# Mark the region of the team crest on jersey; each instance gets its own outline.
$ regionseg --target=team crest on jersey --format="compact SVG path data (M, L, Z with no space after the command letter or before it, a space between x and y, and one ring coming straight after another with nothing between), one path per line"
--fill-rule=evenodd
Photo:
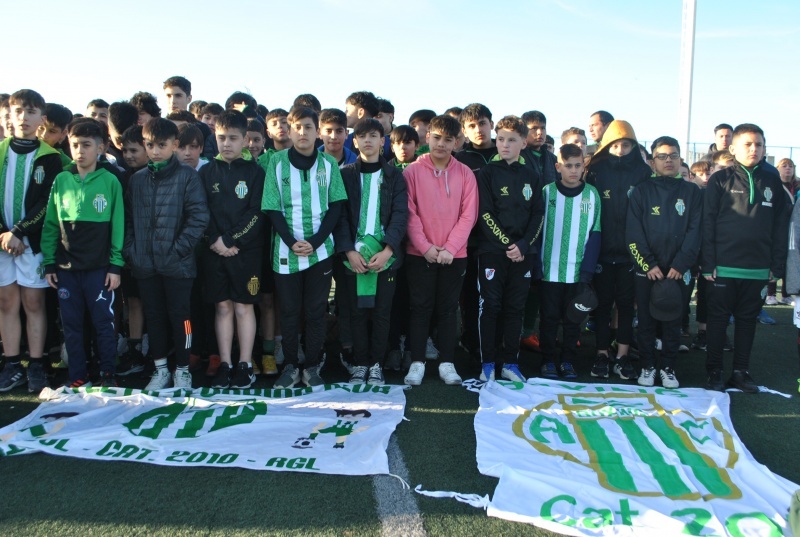
M509 195L508 190L508 186L504 186L500 188L501 192L501 196L507 196Z
M766 187L764 190L764 196L765 200L766 201L762 202L762 205L770 207L772 206L771 200L773 196L772 192L770 187Z
M685 212L686 207L684 202L683 200L679 198L675 204L675 208L679 215L682 216Z
M488 268L486 269L485 270L485 274L486 280L492 280L495 274L495 269Z
M236 187L235 188L235 192L238 198L240 199L244 199L248 192L248 189L246 184L245 181L239 181Z
M529 183L525 183L523 188L522 193L526 201L528 201L531 199L533 192L531 187Z
M610 199L611 197L611 190L609 189L603 191L603 198L606 199Z
M108 203L104 195L102 194L97 194L93 201L93 206L98 213L102 214L107 207Z
M651 211L651 215L659 215L660 217L660 206L654 206Z
M580 209L582 214L588 214L591 208L591 202L587 200L585 200L580 203Z
M327 187L327 176L324 165L318 165L316 173L316 181L320 187Z
M43 166L39 165L41 166L37 166L35 170L33 175L34 181L38 184L42 184L43 181L45 176L45 173L43 169Z
M260 282L257 276L252 276L247 285L248 292L254 297L259 291L260 287Z

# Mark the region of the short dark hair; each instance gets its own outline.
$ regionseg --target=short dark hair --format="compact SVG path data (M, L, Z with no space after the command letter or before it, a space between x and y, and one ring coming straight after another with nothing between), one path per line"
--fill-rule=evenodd
M419 146L420 141L419 136L416 130L408 125L401 125L394 128L390 134L390 141L392 144L399 143L404 143L412 141Z
M562 144L566 138L573 135L577 135L582 136L586 139L586 134L584 130L576 127L572 127L562 132L561 137Z
M532 123L540 123L546 125L547 122L546 117L542 112L535 110L523 113L521 117L522 121L526 124L526 126Z
M180 76L173 76L164 81L163 85L163 89L167 89L169 87L178 87L184 91L187 95L191 95L191 82L184 77Z
M256 108L257 113L263 118L269 113L269 109L265 106L262 104L258 104Z
M195 117L192 113L187 110L177 110L169 113L165 118L172 121L181 121L190 123L194 123L197 121Z
M351 94L347 97L346 102L360 108L363 108L371 117L377 115L380 111L378 100L372 92L366 91L359 91Z
M447 115L440 115L432 118L428 124L429 132L437 131L447 136L457 137L461 130L461 124L454 117Z
M78 118L69 124L68 136L73 137L87 137L94 138L104 145L108 140L108 130L104 123L91 118Z
M377 131L380 135L380 137L383 137L385 133L383 126L379 121L372 118L362 118L353 126L353 136L355 137Z
M546 135L545 140L545 144L555 145L554 144L555 142L552 136L548 135Z
M258 113L255 107L245 106L241 112L247 119L254 119L258 117Z
M269 112L265 118L266 123L271 120L289 116L289 112L281 108L275 108Z
M287 120L290 125L295 122L307 118L311 118L315 126L315 128L319 128L319 117L317 113L312 109L307 107L296 107L292 109L287 118Z
M488 107L480 103L473 103L466 106L460 114L459 116L459 120L462 126L468 121L478 121L480 118L484 117L491 121L492 121L492 114Z
M735 129L729 124L725 123L721 123L714 128L714 132L715 134L720 130L725 129L733 131Z
M748 123L738 124L733 131L733 139L743 134L751 133L761 135L763 139L765 136L763 130L758 126L754 124Z
M179 134L178 127L171 121L164 118L154 117L147 121L143 126L143 138L155 142L160 142L167 141L171 139L177 139Z
M431 122L433 118L437 117L436 113L432 110L428 109L422 109L414 112L410 116L408 121L409 125L416 121L421 121L427 124Z
M159 117L161 114L161 110L157 103L157 98L149 92L141 91L134 94L130 100L131 104L135 106L139 112L143 111L154 117Z
M225 109L229 110L233 109L234 105L244 103L248 107L254 108L257 106L257 102L255 98L248 94L240 91L236 91L228 97L225 103Z
M463 108L456 106L446 109L443 115L449 115L457 119L459 119L462 112L463 112Z
M92 100L87 104L87 108L93 107L98 108L109 108L109 103L104 100L100 98L97 98Z
M675 138L668 136L662 136L657 138L652 142L650 150L654 153L655 149L662 146L667 146L674 147L678 149L678 153L680 153L680 147L679 143Z
M220 104L216 103L208 103L202 108L201 112L201 116L208 114L211 115L218 115L225 111L225 110Z
M6 93L0 93L0 107L7 107L10 94Z
M523 139L526 138L529 130L525 122L519 117L513 115L509 115L504 117L496 123L495 128L496 133L502 130L506 130L514 132L520 135Z
M122 134L121 141L122 144L136 144L144 146L143 131L143 127L139 125L134 125L125 130Z
M243 113L235 110L226 110L217 117L216 126L217 132L221 129L231 130L232 129L240 131L242 136L246 136L248 120Z
M191 113L196 114L201 114L203 109L208 103L202 100L195 100L190 103L188 108Z
M580 147L576 144L562 144L559 149L559 155L562 162L574 157L578 157L582 159L584 158L583 152Z
M204 145L204 140L203 133L197 125L193 124L183 124L178 130L178 139L179 147L183 147L191 144L194 142L202 148Z
M251 119L247 121L246 132L256 132L265 137L266 137L265 125L260 121L256 119Z
M592 117L596 115L599 116L600 121L605 127L614 120L613 115L608 112L603 110L600 110L590 115Z
M387 99L378 97L379 113L394 114L395 112L395 108L393 104Z
M138 118L138 109L129 102L120 101L112 103L108 108L109 112L108 118L109 124L118 133L122 133L132 126L137 124Z
M732 153L726 149L727 150L720 150L716 151L711 154L711 161L715 164L721 161L730 161L735 159Z
M47 117L47 122L63 130L69 125L73 118L72 112L66 107L59 104L51 103L47 103L43 114Z
M334 124L342 127L347 128L347 120L345 112L335 108L323 109L319 116L319 122L321 125L330 124Z
M46 107L46 103L43 97L36 91L29 89L22 89L15 92L9 96L9 106L20 105L24 107L37 108L44 114Z
M709 173L711 169L709 162L705 160L699 160L692 164L690 168L691 173L695 173L702 172Z
M301 94L296 97L293 103L293 108L296 107L301 106L310 108L319 114L322 111L321 104L317 97L312 94Z

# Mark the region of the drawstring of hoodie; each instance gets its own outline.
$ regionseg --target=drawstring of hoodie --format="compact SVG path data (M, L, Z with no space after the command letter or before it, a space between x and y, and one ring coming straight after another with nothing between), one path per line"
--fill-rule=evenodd
M434 176L438 178L441 177L442 173L444 173L445 181L445 185L446 191L448 198L450 197L449 180L447 169L443 170L441 170L434 168Z

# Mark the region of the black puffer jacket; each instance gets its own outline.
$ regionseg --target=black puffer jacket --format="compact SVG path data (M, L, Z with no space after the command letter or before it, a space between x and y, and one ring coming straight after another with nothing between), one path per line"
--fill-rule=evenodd
M144 278L160 275L171 278L194 278L196 274L194 248L207 228L209 219L206 197L197 172L192 168L179 162L174 154L165 167L159 171L153 171L149 166L137 172L131 177L125 199L125 240L123 250L124 258L131 267L134 278Z

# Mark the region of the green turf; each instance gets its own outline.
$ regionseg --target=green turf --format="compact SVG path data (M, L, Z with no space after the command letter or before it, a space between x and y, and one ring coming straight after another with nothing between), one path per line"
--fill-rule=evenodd
M231 469L179 468L124 462L91 461L37 454L0 459L0 486L4 487L0 504L0 535L322 535L356 536L381 534L370 477L348 477ZM457 387L445 387L439 380L433 363L422 385L406 392L408 422L401 422L396 433L410 476L409 484L431 490L445 490L492 495L498 480L478 474L475 458L474 416L479 396ZM797 433L800 422L800 399L766 395L731 394L731 416L738 435L757 460L785 478L800 484L800 444ZM759 325L750 369L757 382L796 396L798 375L797 331L791 324L791 309L773 306L767 310L781 323L773 327ZM432 536L459 535L555 535L526 525L487 517L484 511L450 500L417 496L426 531ZM35 397L19 390L0 396L0 427L12 422L31 412L38 404ZM676 370L683 387L704 385L704 353L694 351L680 356ZM593 342L592 334L584 334L578 381L592 381L588 374ZM457 366L464 379L477 374L477 369L464 354L457 355ZM532 375L539 367L539 355L525 353L522 357L522 371ZM331 362L325 377L333 382L345 380L345 371ZM146 379L124 380L124 385L142 387ZM386 380L401 384L402 374L391 372ZM258 386L266 386L272 381L259 380ZM730 368L731 353L726 353L726 362Z

